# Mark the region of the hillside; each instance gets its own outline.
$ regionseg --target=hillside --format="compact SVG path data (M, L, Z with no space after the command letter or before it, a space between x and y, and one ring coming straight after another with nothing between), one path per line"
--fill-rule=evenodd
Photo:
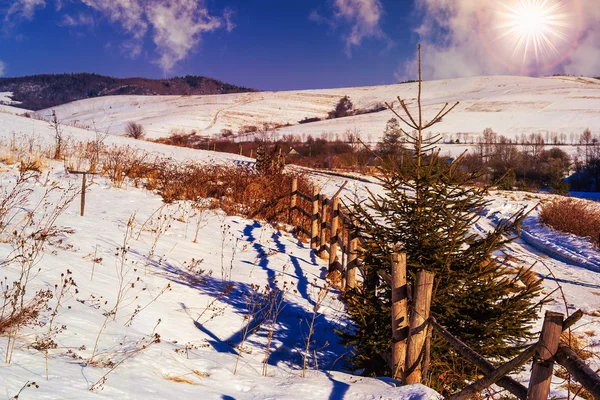
M18 103L18 107L34 110L38 110L83 99L105 96L124 95L206 95L232 93L249 92L254 90L222 82L215 79L199 76L193 76L177 77L169 79L125 78L117 78L86 73L78 73L76 74L48 74L20 77L0 78L0 92L13 92L12 100Z
M52 313L42 312L38 325L26 326L16 340L12 362L4 364L0 390L10 398L24 388L20 398L127 398L164 399L177 392L178 398L235 399L245 400L261 398L397 399L434 400L440 396L421 386L396 387L394 380L365 378L344 372L343 356L350 350L341 348L335 329L348 323L338 291L331 289L318 311L310 370L303 379L301 373L306 333L319 291L325 286L326 263L290 233L267 224L237 216L228 216L218 209L198 209L185 200L166 205L154 191L142 190L133 180L118 188L106 176L93 176L88 190L85 217L80 217L78 197L56 219L57 233L36 259L35 272L28 287L28 296L61 282L65 272L77 283L58 304L54 299L49 305L59 311L52 326ZM571 313L580 307L586 315L572 330L587 348L597 353L600 328L599 314L600 302L600 255L588 240L553 231L539 223L538 211L534 208L523 228L523 235L504 250L510 265L531 265L536 275L549 276L543 284L550 300L543 309ZM254 330L241 348L239 338L248 312L247 300L253 289L279 283L291 287L278 323L266 377L260 373L269 329ZM32 180L19 212L31 212L36 221L45 221L44 195L48 192L53 205L64 191L77 191L82 178L66 173L64 163L45 160L41 180ZM29 145L39 154L52 145L55 134L46 122L7 113L0 113L0 151L10 155L12 139L23 148L16 156L27 157ZM107 150L126 145L129 153L144 150L154 155L211 164L252 166L253 160L235 155L168 146L111 135L104 143ZM486 232L524 206L528 211L541 202L554 199L552 195L517 192L492 192L475 231ZM5 286L18 279L21 267L10 260L18 249L10 242L8 229L0 246L4 260ZM345 199L364 199L369 193L382 194L381 185L351 179L339 194ZM324 193L332 197L347 178L306 171ZM94 140L94 132L70 126L63 127L72 144ZM18 163L0 165L0 177L9 190L18 172ZM566 398L561 380L555 379L551 395ZM529 378L528 368L512 375L526 386ZM46 336L57 346L44 351L38 344ZM119 298L124 300L112 319L110 311ZM0 360L6 359L8 345L0 345ZM154 332L160 334L160 341L146 345ZM316 124L307 124L305 132L317 134ZM119 248L127 248L127 267L120 255ZM240 359L238 374L232 373L239 355ZM120 295L119 287L130 288L124 297ZM25 386L27 382L36 382L39 388ZM198 241L193 238L196 226L199 230ZM229 273L229 279L222 279L223 270ZM233 289L226 293L227 283L233 284ZM541 321L532 329L538 333ZM563 292L556 292L558 282Z
M364 141L376 142L381 136L386 123L393 115L388 111L371 113L330 120L325 119L343 96L349 96L356 109L369 110L393 101L399 96L406 100L410 108L415 106L416 83L394 85L318 90L232 94L217 96L155 96L151 97L133 96L107 97L83 100L57 107L57 114L65 123L76 123L80 126L91 126L93 121L99 129L115 134L122 134L127 121L135 121L143 125L151 138L168 136L173 130L195 131L203 135L219 135L222 129L230 129L235 133L245 126L259 126L266 121L286 126L278 130L279 135L292 135L304 138L309 134L326 136L330 139L345 138L346 132L358 132ZM600 81L590 78L560 77L537 78L504 76L495 76L432 81L424 82L424 115L430 115L446 102L460 101L458 107L436 127L436 132L444 133L449 140L471 143L486 128L490 127L499 134L514 138L533 133L562 136L565 141L589 128L594 132L600 131ZM324 120L307 124L297 123L306 118L319 118ZM52 110L44 110L39 113L47 117Z

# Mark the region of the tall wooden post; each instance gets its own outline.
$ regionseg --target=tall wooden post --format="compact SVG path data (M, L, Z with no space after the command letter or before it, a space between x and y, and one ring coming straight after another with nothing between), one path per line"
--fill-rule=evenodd
M358 256L358 238L353 237L352 233L348 233L350 237L349 250L346 271L346 284L348 288L352 288L356 287L356 276Z
M422 362L424 358L423 349L427 333L427 328L431 302L434 278L435 274L421 269L417 275L414 291L414 304L410 319L410 328L407 349L404 384L413 384L422 382Z
M335 196L332 200L332 217L330 237L329 258L329 272L333 272L335 269L335 264L337 256L338 244L339 217L339 197Z
M321 201L321 207L320 230L320 235L319 252L318 254L320 258L325 258L326 250L326 237L325 232L327 228L328 213L327 212L328 208L327 203L327 198L324 196L322 196Z
M409 325L408 324L408 297L406 273L406 253L393 252L392 257L392 366L393 378L398 379L402 377L405 365Z
M319 244L318 240L319 228L319 194L320 190L318 186L313 186L312 209L312 215L311 238L311 249L317 249Z
M540 345L535 357L532 369L528 392L527 400L546 400L549 395L554 363L554 356L558 349L563 323L564 314L548 311L547 310L539 341Z
M82 182L81 195L81 199L80 216L84 216L85 209L86 185L86 175L85 171L82 175Z
M290 209L288 219L288 223L291 224L292 222L292 215L294 210L295 210L297 202L297 190L298 182L297 177L293 177L292 182L290 200Z

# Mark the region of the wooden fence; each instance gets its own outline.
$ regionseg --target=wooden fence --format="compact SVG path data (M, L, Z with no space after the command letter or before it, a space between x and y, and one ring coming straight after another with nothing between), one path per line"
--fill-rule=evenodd
M392 277L386 277L392 287L392 307L391 324L393 377L402 380L404 384L422 383L430 362L429 346L433 330L439 335L462 356L474 364L484 376L456 394L449 396L446 400L468 400L495 384L503 388L519 399L526 400L548 400L555 362L561 365L596 399L600 400L600 378L576 353L567 343L561 340L561 333L575 324L583 315L580 309L565 320L563 314L547 311L539 340L528 347L516 357L499 366L495 366L458 339L437 322L434 317L429 315L434 278L434 274L423 270L417 274L414 289L408 286L406 276L406 253L397 252L391 255ZM361 283L356 280L360 240L354 234L354 223L340 208L339 194L343 187L330 200L321 194L316 185L311 196L298 191L297 180L293 180L290 198L290 222L294 213L299 213L304 222L297 228L309 237L311 247L319 256L328 260L329 273L340 272L341 288L352 288ZM531 376L528 388L507 375L533 359ZM408 292L414 294L409 304Z
M328 260L328 270L329 274L339 273L341 288L352 288L356 286L357 260L359 245L359 239L352 234L354 225L351 220L340 208L339 194L346 184L341 187L335 195L330 199L320 193L319 187L314 186L312 195L305 194L298 191L297 179L293 179L290 197L290 222L296 212L303 218L297 229L309 237L311 247L319 257Z

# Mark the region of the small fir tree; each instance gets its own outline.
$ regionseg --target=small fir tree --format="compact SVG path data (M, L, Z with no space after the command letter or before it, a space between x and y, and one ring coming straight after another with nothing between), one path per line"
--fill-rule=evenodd
M460 166L462 156L451 162L441 156L435 146L439 137L424 140L423 131L431 127L456 106L446 106L430 122L424 122L421 110L421 78L419 46L419 75L418 116L414 118L403 101L399 99L405 118L388 105L398 119L413 129L414 134L405 134L413 153L401 170L383 161L381 184L386 192L350 206L353 219L361 222L356 232L364 241L361 268L364 286L346 291L345 298L352 325L343 335L343 341L354 348L353 365L368 375L391 375L391 293L389 281L392 250L400 248L407 253L408 281L413 284L416 272L423 269L436 273L431 313L447 329L477 352L492 361L501 361L518 353L530 337L530 326L538 318L537 299L541 292L541 281L526 269L510 267L493 254L511 240L525 215L523 211L500 223L492 230L484 234L474 232L474 227L487 204L485 197L486 188L473 186L478 173L466 173ZM431 344L431 364L426 377L430 385L444 395L455 391L477 377L477 369L434 333Z
M403 136L403 132L400 126L398 119L392 118L387 121L382 140L377 145L377 150L380 157L387 162L396 165L400 165L404 154L404 149L402 144Z

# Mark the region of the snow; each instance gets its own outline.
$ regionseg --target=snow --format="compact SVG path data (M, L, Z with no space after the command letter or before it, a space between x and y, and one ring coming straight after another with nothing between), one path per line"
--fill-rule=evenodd
M195 131L202 135L218 135L221 129L232 129L235 133L243 125L259 125L265 122L272 122L290 126L279 129L277 135L292 135L305 138L309 134L330 138L345 138L348 132L358 132L365 142L375 142L381 137L386 123L393 115L387 111L298 125L299 120L309 117L325 118L343 96L348 95L356 108L369 109L387 102L398 106L397 95L406 100L410 109L416 108L416 82L394 85L367 87L278 92L265 92L211 96L124 96L87 99L53 108L63 121L88 126L95 124L100 129L117 135L122 134L128 120L143 124L150 137L166 137L174 130ZM536 78L507 76L494 76L433 81L423 83L423 102L425 114L432 118L445 103L461 102L456 109L435 127L435 131L465 142L467 137L474 138L489 127L499 134L514 138L522 134L541 133L579 135L588 127L594 132L600 131L600 81L589 78L563 77ZM47 117L51 112L50 108L39 113Z
M367 378L347 373L341 356L347 353L334 330L347 325L344 307L335 288L329 290L317 313L305 378L301 376L308 327L319 291L325 286L326 264L292 235L256 221L227 216L218 210L204 210L199 214L186 202L166 206L158 195L131 186L116 188L104 177L92 176L86 197L85 217L80 217L78 196L55 221L61 232L49 240L27 286L28 297L41 289L58 287L68 270L77 286L64 296L52 325L60 330L52 335L57 347L48 351L48 381L44 351L35 349L36 342L48 334L51 312L42 312L38 325L24 327L18 334L11 363L4 363L8 352L6 335L0 337L0 391L8 398L16 395L29 381L40 387L25 387L19 398L53 399L62 398L90 399L95 398L151 399L180 398L232 399L307 398L356 399L439 399L437 393L421 385L399 387L393 380ZM248 314L247 296L254 284L260 293L267 287L287 288L274 332L266 377L262 373L268 330L266 323L241 341ZM64 191L78 190L81 176L66 173L62 163L48 161L42 176L31 184L29 200L15 211L22 217L31 210L39 221L45 208L35 208L41 202L54 208ZM52 144L53 131L46 122L1 113L0 136L6 147L12 139L25 144L34 133L37 141L34 147ZM112 136L106 142L143 149L182 160L191 159L199 162L244 163L246 159L223 154L170 147ZM2 265L3 286L9 286L21 275L18 262ZM0 185L8 190L15 182L16 166L1 166ZM71 140L88 140L94 133L77 128L64 127ZM5 261L16 248L7 237L0 241L0 254ZM202 216L197 242L193 242L198 217ZM154 331L160 335L160 343L149 344ZM241 354L237 374L232 374L239 354ZM52 309L58 305L56 296L48 305ZM112 317L117 298L121 298L117 312ZM122 248L127 249L124 261L121 257ZM53 187L45 201L44 194Z
M13 107L10 105L20 104L20 102L14 101L12 100L13 92L0 92L0 113L18 114L22 114L28 111L24 109Z
M54 337L59 347L50 351L48 382L45 378L44 353L28 347L45 327L29 327L19 335L12 364L1 364L6 353L5 338L0 336L0 391L11 397L29 380L40 384L39 389L26 388L19 398L170 398L176 390L178 398L237 399L274 398L386 399L437 399L435 392L421 386L398 387L390 380L365 378L345 373L338 357L349 350L341 348L334 330L347 322L337 291L331 289L320 311L312 349L317 351L318 368L312 356L306 378L301 376L303 345L317 293L324 285L325 264L292 235L256 221L226 216L217 210L205 210L197 243L193 242L196 218L190 204L184 203L165 207L157 195L133 187L115 188L105 178L95 177L87 194L86 217L80 217L76 200L56 222L70 229L47 247L28 293L59 282L61 272L72 271L80 293L66 297L54 324L68 327ZM55 108L62 121L116 133L105 138L105 145L127 146L180 161L251 165L253 160L235 155L166 146L119 136L127 120L143 123L151 136L166 136L171 129L197 129L200 134L214 134L223 128L268 121L291 123L312 115L324 116L346 94L361 108L402 95L414 103L414 83L379 87L216 96L132 97L93 98ZM480 132L489 125L499 133L513 135L550 130L567 134L600 129L600 87L596 81L578 78L485 77L425 83L425 105L434 107L446 101L462 100L460 107L439 125L442 132ZM476 228L483 232L524 207L531 211L521 237L502 251L514 265L531 266L538 275L545 278L544 287L551 300L543 309L570 313L581 307L586 314L573 330L595 351L600 337L600 253L588 240L554 231L539 222L537 205L553 195L498 191L490 194L490 202ZM246 308L244 293L251 292L251 285L277 285L281 288L285 281L291 287L275 334L267 377L261 375L267 331L264 327L247 339L237 375L233 374ZM128 291L114 321L110 318L99 340L100 360L125 361L109 374L100 392L88 390L109 368L87 365L106 314L115 303L119 279L119 258L115 250L122 245L128 219L136 214L124 280L135 285ZM390 111L284 128L279 134L340 134L358 127L363 135L379 135L391 115ZM36 146L51 146L54 132L47 122L0 112L0 134L5 146L11 139L24 142L35 136ZM365 199L368 193L383 193L375 178L344 176L308 171L323 193L333 195L346 180L350 181L340 194L345 201ZM78 185L80 177L66 174L62 164L51 162L44 173L60 185ZM73 140L93 140L95 131L64 125L64 133ZM155 327L162 340L126 359L141 339L150 337ZM27 210L43 195L45 178L36 183ZM3 166L0 170L2 188L10 182L16 169ZM167 219L171 226L151 248L161 221ZM12 266L2 266L2 273L11 283L19 272ZM555 378L552 395L565 396L559 379ZM0 241L0 252L5 259L11 250L7 241ZM219 296L230 279L235 288L226 296ZM527 385L529 373L524 371L514 376ZM202 260L195 270L186 272L193 260ZM145 308L128 324L138 305ZM69 350L85 359L72 358ZM169 282L171 290L160 294ZM193 274L204 269L200 279ZM540 330L541 319L532 329Z

